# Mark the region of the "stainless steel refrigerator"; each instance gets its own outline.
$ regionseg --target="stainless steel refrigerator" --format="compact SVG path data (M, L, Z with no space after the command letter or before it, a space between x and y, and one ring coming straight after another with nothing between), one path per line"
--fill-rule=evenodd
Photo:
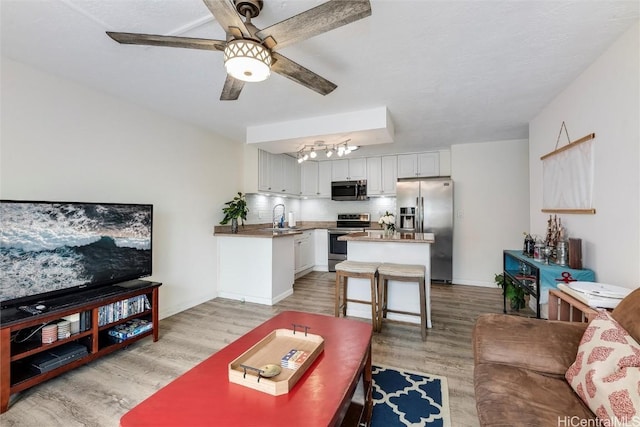
M453 218L453 181L449 178L422 178L416 179L411 178L407 179L398 179L396 199L397 215L397 229L401 232L412 232L435 233L435 244L431 244L431 280L450 283L452 279Z

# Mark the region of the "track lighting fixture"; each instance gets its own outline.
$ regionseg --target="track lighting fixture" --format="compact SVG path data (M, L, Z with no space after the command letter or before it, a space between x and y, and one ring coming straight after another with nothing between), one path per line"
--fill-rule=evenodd
M324 149L326 157L329 158L335 153L339 157L349 154L359 148L358 146L348 145L350 138L345 141L337 144L327 144L322 141L317 141L312 145L305 145L298 151L296 156L298 163L302 163L310 158L313 159L317 158L318 151Z

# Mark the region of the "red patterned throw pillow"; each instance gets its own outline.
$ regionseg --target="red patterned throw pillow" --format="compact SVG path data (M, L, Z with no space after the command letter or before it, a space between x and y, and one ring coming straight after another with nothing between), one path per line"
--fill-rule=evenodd
M575 362L568 369L565 376L571 386L598 418L608 425L624 426L625 425L640 425L640 345L627 333L607 311L602 311L588 326L581 340Z

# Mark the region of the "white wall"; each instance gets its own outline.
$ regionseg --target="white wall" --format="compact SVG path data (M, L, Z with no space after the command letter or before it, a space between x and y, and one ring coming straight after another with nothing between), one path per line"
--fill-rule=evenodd
M520 249L523 243L523 232L528 231L529 219L528 144L526 140L506 141L453 145L451 150L452 176L454 183L454 218L453 283L473 285L495 286L494 275L503 271L502 254L504 249Z
M241 188L241 147L213 134L39 71L2 57L1 137L0 142L0 197L8 199L148 203L154 204L153 261L154 279L163 282L160 292L160 316L164 317L216 297L215 267L216 249L212 227L222 219L221 207Z
M288 214L292 211L297 222L302 219L301 215L300 200L296 198L270 195L264 194L248 194L246 198L249 211L246 224L270 224L273 220L274 207L278 204L284 204L286 212L285 219L285 226L288 226ZM276 215L280 215L282 211L280 207L276 211Z
M530 164L531 230L538 234L545 235L548 214L542 214L541 156L554 150L561 123L565 122L571 139L575 140L592 132L596 134L595 145L594 206L596 210L596 215L559 215L567 229L569 237L581 238L583 243L583 265L595 271L597 281L632 288L640 287L640 72L640 23L637 23L535 117L530 123Z
M377 222L380 217L387 211L395 213L395 197L371 197L365 201L335 201L328 199L314 199L302 200L301 205L301 209L304 220L317 221L336 221L338 213L369 213L372 222Z

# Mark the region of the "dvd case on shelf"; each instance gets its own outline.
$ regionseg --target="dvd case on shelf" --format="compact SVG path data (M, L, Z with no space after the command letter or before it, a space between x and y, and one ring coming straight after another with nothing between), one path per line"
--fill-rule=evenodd
M98 325L103 326L142 312L152 309L147 296L143 294L125 300L119 301L98 308Z
M143 319L133 319L118 325L108 330L108 334L118 340L124 340L128 339L145 332L151 330L153 326L151 322Z

